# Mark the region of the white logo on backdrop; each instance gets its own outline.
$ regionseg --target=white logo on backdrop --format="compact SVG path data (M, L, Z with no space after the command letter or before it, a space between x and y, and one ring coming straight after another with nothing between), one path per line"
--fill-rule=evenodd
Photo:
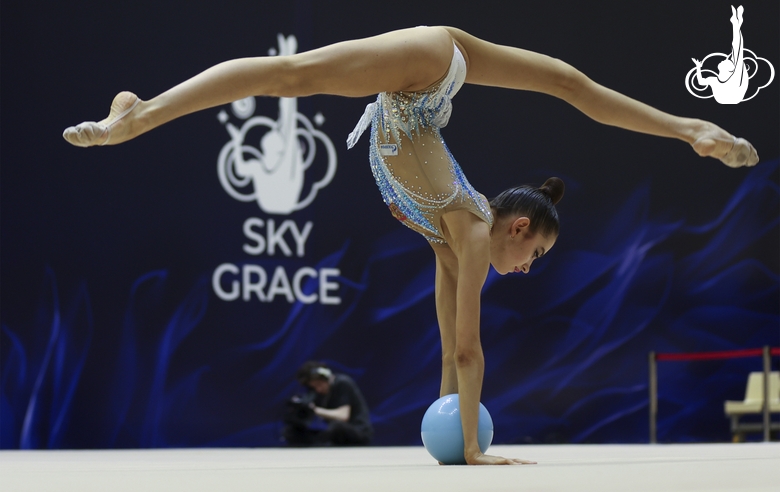
M228 122L228 115L223 109L217 117L226 126L231 139L221 150L218 160L218 173L220 181L227 194L240 201L256 200L260 208L266 213L286 215L310 205L319 190L328 185L335 174L337 161L335 147L327 135L313 126L309 118L297 111L297 98L279 98L279 112L278 121L265 116L255 116L255 97L250 97L231 104L235 116L245 121L240 129ZM323 178L312 184L311 189L305 197L301 197L304 185L304 174L315 161L318 140L327 152L327 169ZM293 55L297 49L296 37L278 35L279 55ZM248 131L258 127L267 129L259 140L259 147L246 143ZM313 119L318 126L324 124L324 117L319 112ZM268 54L275 55L277 50L271 49Z
M712 53L700 61L693 59L695 67L688 72L685 79L686 87L690 93L696 97L705 99L713 96L719 104L735 104L752 99L763 88L769 85L774 77L774 68L770 62L764 58L758 56L750 50L744 47L744 41L741 30L743 19L744 8L740 6L736 9L732 6L732 15L730 19L732 26L732 52L728 55L721 53ZM759 61L764 61L770 70L769 80L763 85L756 88L754 93L745 99L749 82L759 71ZM720 60L717 66L718 72L702 67L711 57L715 61ZM703 96L695 92L707 92L708 86L713 93Z

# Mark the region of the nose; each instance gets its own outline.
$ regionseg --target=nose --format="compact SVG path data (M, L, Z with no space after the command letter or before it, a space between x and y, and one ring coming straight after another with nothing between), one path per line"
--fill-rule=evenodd
M523 264L520 268L520 269L524 274L528 274L530 270L530 263L526 263L528 264Z

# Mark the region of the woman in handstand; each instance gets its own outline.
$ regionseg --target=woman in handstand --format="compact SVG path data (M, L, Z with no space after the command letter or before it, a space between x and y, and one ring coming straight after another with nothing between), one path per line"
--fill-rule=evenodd
M522 186L505 191L489 202L472 188L444 143L439 130L448 123L453 95L466 83L540 92L562 98L598 122L649 134L680 139L690 143L699 155L717 157L731 167L757 164L758 158L752 146L709 122L669 115L598 85L564 62L533 52L492 44L451 27L424 27L396 31L364 39L343 42L296 55L238 59L221 63L146 102L125 91L115 97L108 117L100 122L86 122L66 130L63 137L73 145L86 146L122 143L180 116L256 95L294 97L323 94L357 97L380 94L368 107L348 141L350 148L371 124L370 163L380 191L393 216L428 239L436 255L435 299L442 344L442 375L440 395L459 393L465 444L464 453L468 464L517 464L533 462L481 454L477 441L478 410L484 371L484 360L480 340L480 294L491 264L498 273L528 272L534 261L552 248L560 230L555 204L563 195L563 182L551 177L541 188Z

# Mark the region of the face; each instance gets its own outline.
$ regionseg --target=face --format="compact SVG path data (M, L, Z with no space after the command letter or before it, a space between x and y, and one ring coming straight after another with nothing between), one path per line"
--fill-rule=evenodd
M308 383L309 387L315 391L316 393L324 395L328 394L330 388L330 384L328 380L315 379Z
M530 220L524 216L516 219L506 219L496 224L493 229L491 239L491 264L498 273L502 275L509 273L528 273L534 261L543 256L552 248L558 236L546 237L539 233L531 233L530 228Z

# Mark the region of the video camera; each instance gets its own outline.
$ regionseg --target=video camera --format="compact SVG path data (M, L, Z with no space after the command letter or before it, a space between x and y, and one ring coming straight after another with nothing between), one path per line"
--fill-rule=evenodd
M305 428L309 425L314 415L313 403L316 395L314 392L301 395L294 395L287 402L284 422L289 425Z

